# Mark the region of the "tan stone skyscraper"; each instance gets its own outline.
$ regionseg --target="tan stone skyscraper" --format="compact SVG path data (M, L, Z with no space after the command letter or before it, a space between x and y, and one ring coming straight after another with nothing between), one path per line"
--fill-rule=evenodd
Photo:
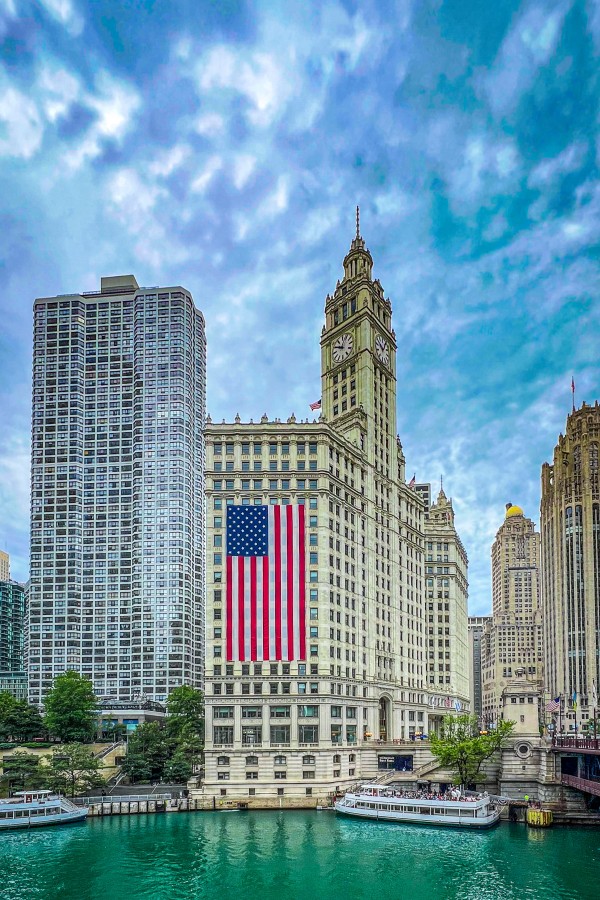
M0 581L8 581L10 578L10 561L9 554L3 551L0 551Z
M430 506L425 523L425 552L427 647L427 680L431 706L438 709L438 722L429 722L434 727L439 726L441 719L446 713L446 698L450 695L466 709L470 702L469 681L468 616L467 609L468 587L468 561L466 552L455 528L452 502L441 487L436 502Z
M540 538L532 520L526 517L519 506L507 504L505 521L498 531L492 549L492 619L485 627L482 646L483 717L494 722L500 712L502 691L518 669L523 669L527 679L541 689L543 681L542 620L539 568Z
M593 689L598 686L600 643L600 501L599 478L600 411L597 401L593 407L585 404L568 416L565 435L559 436L552 464L543 463L541 477L542 588L544 609L544 636L546 667L546 686L553 696L562 695L565 699L566 717L572 728L593 714Z

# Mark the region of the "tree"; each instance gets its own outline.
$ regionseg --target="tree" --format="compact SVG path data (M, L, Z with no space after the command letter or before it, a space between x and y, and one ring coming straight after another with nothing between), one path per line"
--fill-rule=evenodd
M43 721L36 706L29 705L25 700L18 700L8 692L0 692L0 740L11 739L18 742L23 742L42 735L44 731Z
M201 757L204 747L204 696L202 692L191 687L185 685L174 689L170 694L167 701L167 729L170 736L176 744L176 754L187 760L191 774L193 763Z
M105 781L100 774L102 764L100 760L96 758L91 750L80 743L75 742L66 744L58 748L51 754L45 757L48 762L47 770L44 774L44 780L53 790L73 796L75 793L104 785Z
M32 788L39 787L43 779L39 768L40 756L22 751L16 751L10 757L5 756L3 760L3 773L0 781L7 786L9 793L17 787L23 789L27 787Z
M127 754L122 765L122 770L130 779L132 783L143 781L158 781L162 780L166 763L174 751L174 742L169 736L166 729L156 722L148 722L138 726L128 739Z
M94 694L91 681L71 669L56 677L52 687L45 700L45 721L48 731L64 742L84 742L93 740L97 725L97 700Z
M465 785L475 782L483 763L495 753L512 733L514 726L513 722L499 721L496 729L485 734L480 733L477 717L469 715L461 716L445 716L442 723L441 735L430 734L431 753L439 760L441 766L454 769L457 783Z
M192 766L188 757L182 750L177 750L173 756L166 762L163 772L163 777L166 782L177 783L187 782L192 774Z

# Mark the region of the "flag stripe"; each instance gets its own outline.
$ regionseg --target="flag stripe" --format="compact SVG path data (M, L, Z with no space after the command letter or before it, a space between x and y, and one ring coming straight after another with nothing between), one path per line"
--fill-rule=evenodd
M251 557L250 560L250 648L250 660L257 660L257 557Z
M245 566L243 557L238 557L237 585L238 585L237 597L238 607L238 636L239 660L245 660L244 631L245 624L244 607L245 590L244 577Z
M232 639L233 625L232 581L233 559L232 557L227 556L226 563L226 576L227 580L226 591L226 610L227 620L226 643L226 649L227 659L233 659L233 643Z
M298 604L299 612L299 622L297 630L299 640L298 659L306 659L306 641L305 608L305 554L304 545L305 523L305 505L299 505L297 509L298 521L298 557L299 571L298 580L299 600Z
M274 549L275 571L274 585L275 603L275 660L281 659L281 591L282 583L280 574L281 572L281 508L278 506L273 506L274 532L274 540L275 544Z
M287 645L286 649L287 653L286 659L289 660L293 659L294 648L293 643L294 632L293 623L294 601L294 546L293 509L290 505L285 507L287 523L287 614Z

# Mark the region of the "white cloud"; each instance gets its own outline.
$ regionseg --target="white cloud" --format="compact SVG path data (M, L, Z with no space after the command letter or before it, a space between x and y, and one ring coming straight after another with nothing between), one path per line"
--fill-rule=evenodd
M168 177L182 165L191 156L191 149L189 145L185 144L177 144L169 149L157 154L153 161L149 165L149 170L152 175L160 177Z
M562 176L578 170L584 162L588 149L588 144L584 141L575 141L559 154L551 159L545 159L531 170L527 183L532 187L542 188L554 180Z
M513 110L522 95L531 88L541 68L549 63L558 41L565 16L572 4L572 0L555 0L549 4L537 4L525 9L505 38L493 67L483 78L482 86L492 109L499 116L507 115Z
M250 178L256 167L257 160L254 156L247 154L239 154L234 158L233 165L233 181L236 188L240 190L244 187Z
M193 180L190 187L191 191L195 193L204 193L216 174L221 170L223 163L220 157L215 155L208 159L203 169Z
M79 36L83 30L84 26L84 21L83 17L73 4L71 0L38 0L41 4L54 19L64 26L67 31L74 37Z
M88 159L94 158L99 155L104 139L113 139L119 143L132 126L133 118L141 103L138 93L127 84L110 76L107 72L101 72L96 79L95 91L85 95L82 102L96 113L96 120L90 127L80 144L69 154L68 163L73 168L78 168Z
M220 134L224 131L225 121L223 116L213 112L209 112L199 116L196 122L196 129L202 136L211 137Z
M0 94L2 98L0 105L0 148L0 156L29 159L37 152L41 145L44 131L44 125L37 106L34 101L16 88L11 86L3 86L0 82Z
M74 73L47 63L40 71L37 81L36 88L40 93L40 102L46 118L51 124L67 115L73 103L81 97L81 85Z

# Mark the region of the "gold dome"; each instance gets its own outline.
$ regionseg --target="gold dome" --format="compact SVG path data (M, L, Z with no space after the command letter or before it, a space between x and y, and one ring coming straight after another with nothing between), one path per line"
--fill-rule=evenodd
M524 515L523 509L516 505L508 504L506 511L506 518L516 516L520 516Z

